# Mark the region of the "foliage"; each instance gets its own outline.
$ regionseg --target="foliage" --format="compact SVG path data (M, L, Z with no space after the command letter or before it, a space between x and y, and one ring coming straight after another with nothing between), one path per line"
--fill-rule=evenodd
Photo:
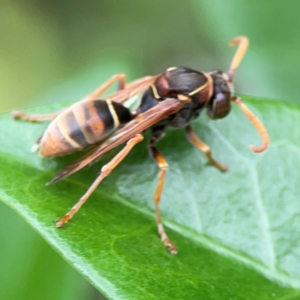
M170 256L163 247L157 236L151 199L157 179L157 168L148 157L144 144L138 145L117 169L101 185L71 222L61 230L55 228L53 221L64 214L88 187L96 176L101 164L105 163L114 154L104 157L102 161L53 186L45 187L45 183L53 177L55 171L68 163L72 157L43 160L27 150L46 125L22 123L11 120L8 114L0 116L0 137L2 141L0 153L1 168L0 173L0 198L15 210L76 268L107 296L114 299L280 299L296 299L300 298L299 241L297 232L299 225L300 205L298 199L300 187L297 183L296 166L299 159L298 139L300 114L298 107L262 100L246 98L247 103L264 122L269 131L272 142L269 150L261 155L252 154L247 145L255 140L258 145L258 136L253 128L237 108L224 120L207 122L205 116L193 124L200 137L212 147L215 158L230 166L229 173L223 174L211 166L206 166L203 154L192 148L185 139L182 131L169 131L168 136L157 145L165 155L170 165L161 206L164 220L171 239L176 242L179 249L178 256ZM39 111L52 111L62 107L55 105L39 109Z

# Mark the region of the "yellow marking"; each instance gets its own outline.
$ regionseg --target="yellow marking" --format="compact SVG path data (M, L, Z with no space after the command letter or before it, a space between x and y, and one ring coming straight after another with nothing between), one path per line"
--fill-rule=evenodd
M67 140L70 145L72 145L73 148L82 148L82 146L76 142L76 141L71 138L69 134L67 124L65 123L64 125L65 118L64 118L67 113L71 113L70 112L69 108L67 111L66 109L66 113L62 113L56 118L57 126L64 139Z
M176 67L171 67L167 69L167 73L168 72L172 71L178 68Z
M208 101L209 101L213 94L213 82L212 78L209 74L205 73L203 73L207 79L208 80L207 84L209 85L209 91L207 99L208 97Z
M191 96L197 93L206 87L207 87L208 83L207 81L206 83L197 89L188 94L190 96Z
M115 128L119 126L120 122L116 112L112 104L112 100L110 99L106 99L106 101L108 105L109 110L113 118Z
M160 99L160 97L155 86L156 85L151 85L152 90L155 98L158 99Z
M184 101L188 103L192 102L191 101L191 98L188 96L182 94L178 94L177 97L178 100Z

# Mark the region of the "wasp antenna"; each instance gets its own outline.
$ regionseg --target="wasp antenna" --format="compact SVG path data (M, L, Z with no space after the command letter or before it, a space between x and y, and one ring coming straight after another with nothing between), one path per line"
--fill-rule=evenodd
M244 56L247 50L249 43L249 41L247 37L243 36L240 36L233 39L229 42L229 46L233 46L234 45L239 44L239 46L232 60L228 73L228 75L230 79L230 81L233 81L233 79L235 72Z
M243 112L257 129L262 139L262 145L259 147L255 147L254 145L250 145L250 149L251 148L253 152L258 153L262 152L267 149L267 148L269 144L269 137L268 133L266 129L262 123L250 110L242 101L240 98L234 97L233 96L232 101L235 102L240 107Z

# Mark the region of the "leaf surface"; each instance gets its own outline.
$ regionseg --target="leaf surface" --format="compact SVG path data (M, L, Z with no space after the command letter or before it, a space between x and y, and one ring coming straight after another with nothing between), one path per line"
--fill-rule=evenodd
M248 145L252 143L259 145L259 137L249 122L236 107L225 120L209 121L204 114L193 125L200 138L211 147L215 158L230 167L226 175L206 164L205 156L186 141L183 130L170 130L167 135L158 145L169 164L161 206L163 219L170 238L178 245L179 254L171 257L162 246L156 231L152 198L156 184L158 169L148 156L145 141L136 147L115 171L102 183L84 206L64 229L55 229L53 221L65 214L86 190L95 178L103 164L108 161L118 150L108 154L99 162L54 185L46 187L45 183L51 180L55 173L74 158L42 159L28 150L47 125L12 121L9 114L1 114L0 121L0 199L13 208L77 269L110 299L300 299L300 241L299 237L300 209L300 186L297 182L298 164L300 157L299 139L300 133L300 109L295 106L244 97L245 101L264 123L270 133L271 145L266 152L258 155L251 152ZM29 110L32 112L49 112L61 109L61 104Z

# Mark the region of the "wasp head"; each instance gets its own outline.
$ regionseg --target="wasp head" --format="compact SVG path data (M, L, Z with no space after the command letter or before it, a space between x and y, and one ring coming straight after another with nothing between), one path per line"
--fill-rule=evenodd
M228 115L231 109L231 105L233 90L233 81L235 72L247 50L249 42L247 38L243 36L238 37L229 42L230 47L231 46L239 43L239 46L234 57L232 61L228 72L226 73L218 70L210 72L213 82L213 94L207 108L207 112L210 118L214 119L218 119L223 118Z
M209 73L212 79L213 83L213 93L211 99L208 104L207 108L207 112L210 118L214 119L218 119L223 118L228 115L231 109L231 96L233 92L233 86L232 82L230 82L228 74L223 72L219 70L216 70Z

